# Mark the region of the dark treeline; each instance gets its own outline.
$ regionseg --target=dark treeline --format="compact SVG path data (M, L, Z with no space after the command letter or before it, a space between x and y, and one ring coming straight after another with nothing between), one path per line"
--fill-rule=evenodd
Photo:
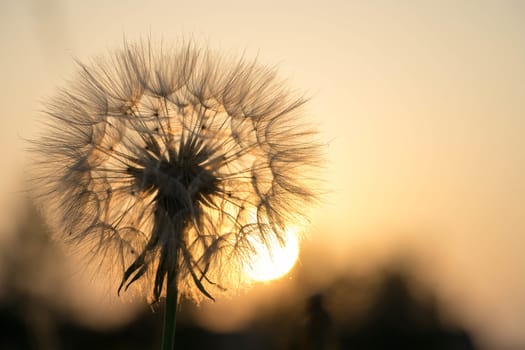
M345 349L368 350L382 349L475 350L470 335L461 327L449 324L441 319L439 302L428 292L421 294L414 293L414 283L409 274L401 269L390 269L364 279L357 279L348 274L317 293L287 301L287 305L262 313L242 330L230 333L214 333L200 327L187 316L182 315L177 330L176 349L225 349L328 350ZM0 349L6 350L129 349L156 349L160 347L159 341L162 323L162 312L152 312L147 309L131 323L123 327L103 332L94 330L76 323L55 310L48 300L28 292L27 286L44 271L38 270L54 251L36 214L32 212L22 223L10 247L2 247L0 254L3 272L0 284L3 291L0 295Z

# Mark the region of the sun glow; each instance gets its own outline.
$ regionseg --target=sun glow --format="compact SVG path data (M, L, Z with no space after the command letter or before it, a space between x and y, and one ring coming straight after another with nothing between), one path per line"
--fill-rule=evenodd
M286 232L283 246L276 238L270 240L270 249L264 244L254 238L252 243L256 250L251 263L247 266L245 270L249 277L256 281L268 281L280 278L289 272L293 267L298 259L299 251L299 247L295 232L296 228L289 228Z

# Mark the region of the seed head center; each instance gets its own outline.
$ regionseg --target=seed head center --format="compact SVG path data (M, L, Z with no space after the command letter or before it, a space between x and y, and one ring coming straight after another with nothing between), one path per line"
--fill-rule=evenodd
M201 204L210 204L212 199L212 195L219 192L218 179L210 168L201 164L205 163L199 155L179 157L173 155L169 159L162 157L157 158L149 157L143 160L142 168L134 167L127 168L134 179L135 183L140 191L158 191L156 196L158 205L170 207L170 211L174 210L178 211L186 209L190 206L195 207Z

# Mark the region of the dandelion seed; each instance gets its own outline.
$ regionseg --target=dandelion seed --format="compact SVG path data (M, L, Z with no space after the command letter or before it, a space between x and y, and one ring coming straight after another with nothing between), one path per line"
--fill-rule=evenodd
M290 92L272 70L244 60L231 62L208 50L199 49L191 42L169 50L162 48L157 51L149 44L140 43L135 45L128 44L114 54L87 64L79 63L79 75L47 105L46 129L35 145L38 173L36 182L40 203L63 238L88 250L101 266L112 266L120 275L115 287L121 292L138 283L155 302L159 300L171 280L178 285L178 292L196 300L243 281L240 271L254 253L253 241L269 245L276 240L283 243L286 226L301 219L306 205L316 199L318 192L310 177L321 161L319 144L315 142L316 132L302 122L300 112L305 100Z

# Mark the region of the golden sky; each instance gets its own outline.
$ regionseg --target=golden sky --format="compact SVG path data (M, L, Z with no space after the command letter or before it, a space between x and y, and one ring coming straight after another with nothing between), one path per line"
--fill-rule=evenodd
M350 266L362 268L406 248L420 259L423 277L464 321L477 330L485 342L511 348L525 347L525 337L518 326L525 322L525 284L525 222L524 218L525 176L525 3L518 1L385 1L152 1L67 1L7 0L0 3L0 77L0 142L4 169L0 174L0 229L8 233L19 198L27 158L24 139L36 135L35 117L43 101L74 72L73 58L86 59L120 45L124 38L161 38L166 42L185 36L235 55L256 56L262 64L276 65L292 86L312 96L307 108L309 118L317 125L328 145L325 175L330 192L313 215L313 226L307 246L330 252L333 261L325 264L342 270Z

